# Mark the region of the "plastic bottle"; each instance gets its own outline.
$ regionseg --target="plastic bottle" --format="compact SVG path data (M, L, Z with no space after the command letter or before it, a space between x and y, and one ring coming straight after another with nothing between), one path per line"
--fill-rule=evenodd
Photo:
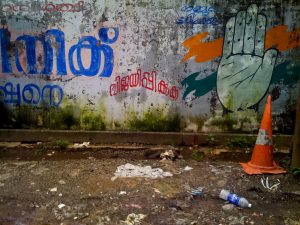
M231 203L244 208L251 208L252 204L249 203L248 200L235 194L234 194L227 190L222 189L219 196L220 198L225 200Z

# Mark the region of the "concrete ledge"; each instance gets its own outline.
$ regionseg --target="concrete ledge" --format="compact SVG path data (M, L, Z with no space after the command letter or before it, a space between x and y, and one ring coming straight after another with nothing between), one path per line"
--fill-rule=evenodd
M104 144L129 143L163 145L183 145L187 146L198 145L203 145L207 144L210 136L206 133L193 133L171 132L149 132L115 131L87 131L53 130L36 130L14 129L0 129L0 142L48 142L58 140L68 140L69 142L78 143L88 141L95 144ZM214 139L216 145L224 145L235 138L242 137L256 138L258 135L246 134L218 133L213 133ZM276 146L281 147L290 147L292 140L292 135L273 135L273 140Z

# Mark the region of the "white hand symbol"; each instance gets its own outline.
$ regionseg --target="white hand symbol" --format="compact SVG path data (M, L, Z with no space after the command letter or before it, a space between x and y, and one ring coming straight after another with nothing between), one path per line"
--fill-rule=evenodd
M247 11L240 11L236 16L229 19L226 25L222 57L219 66L217 76L217 91L219 99L224 107L228 110L232 111L243 110L248 108L258 103L263 98L267 91L270 83L278 52L277 49L269 49L264 52L264 48L266 27L266 17L261 14L257 14L258 10L256 5L252 5L248 7Z

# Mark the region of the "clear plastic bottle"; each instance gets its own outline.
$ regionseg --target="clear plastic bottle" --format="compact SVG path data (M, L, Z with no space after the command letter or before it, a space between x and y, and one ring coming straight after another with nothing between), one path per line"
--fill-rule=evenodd
M248 200L235 194L234 194L227 190L222 189L219 196L220 198L225 200L231 203L244 208L251 208L252 204L249 203Z

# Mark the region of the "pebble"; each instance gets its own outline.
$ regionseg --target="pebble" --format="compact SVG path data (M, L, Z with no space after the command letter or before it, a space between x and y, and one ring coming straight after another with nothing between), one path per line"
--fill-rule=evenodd
M58 208L61 209L65 207L65 204L62 203L58 205Z
M223 205L222 208L224 211L232 211L233 210L235 206L232 204L225 204L227 205Z
M63 180L59 180L58 183L64 185L67 183Z
M51 189L50 188L50 192L56 192L57 191L57 187L55 187Z
M227 181L225 180L221 180L217 182L217 186L220 187L224 187L226 185Z
M176 225L187 225L188 223L189 222L185 219L176 219Z

